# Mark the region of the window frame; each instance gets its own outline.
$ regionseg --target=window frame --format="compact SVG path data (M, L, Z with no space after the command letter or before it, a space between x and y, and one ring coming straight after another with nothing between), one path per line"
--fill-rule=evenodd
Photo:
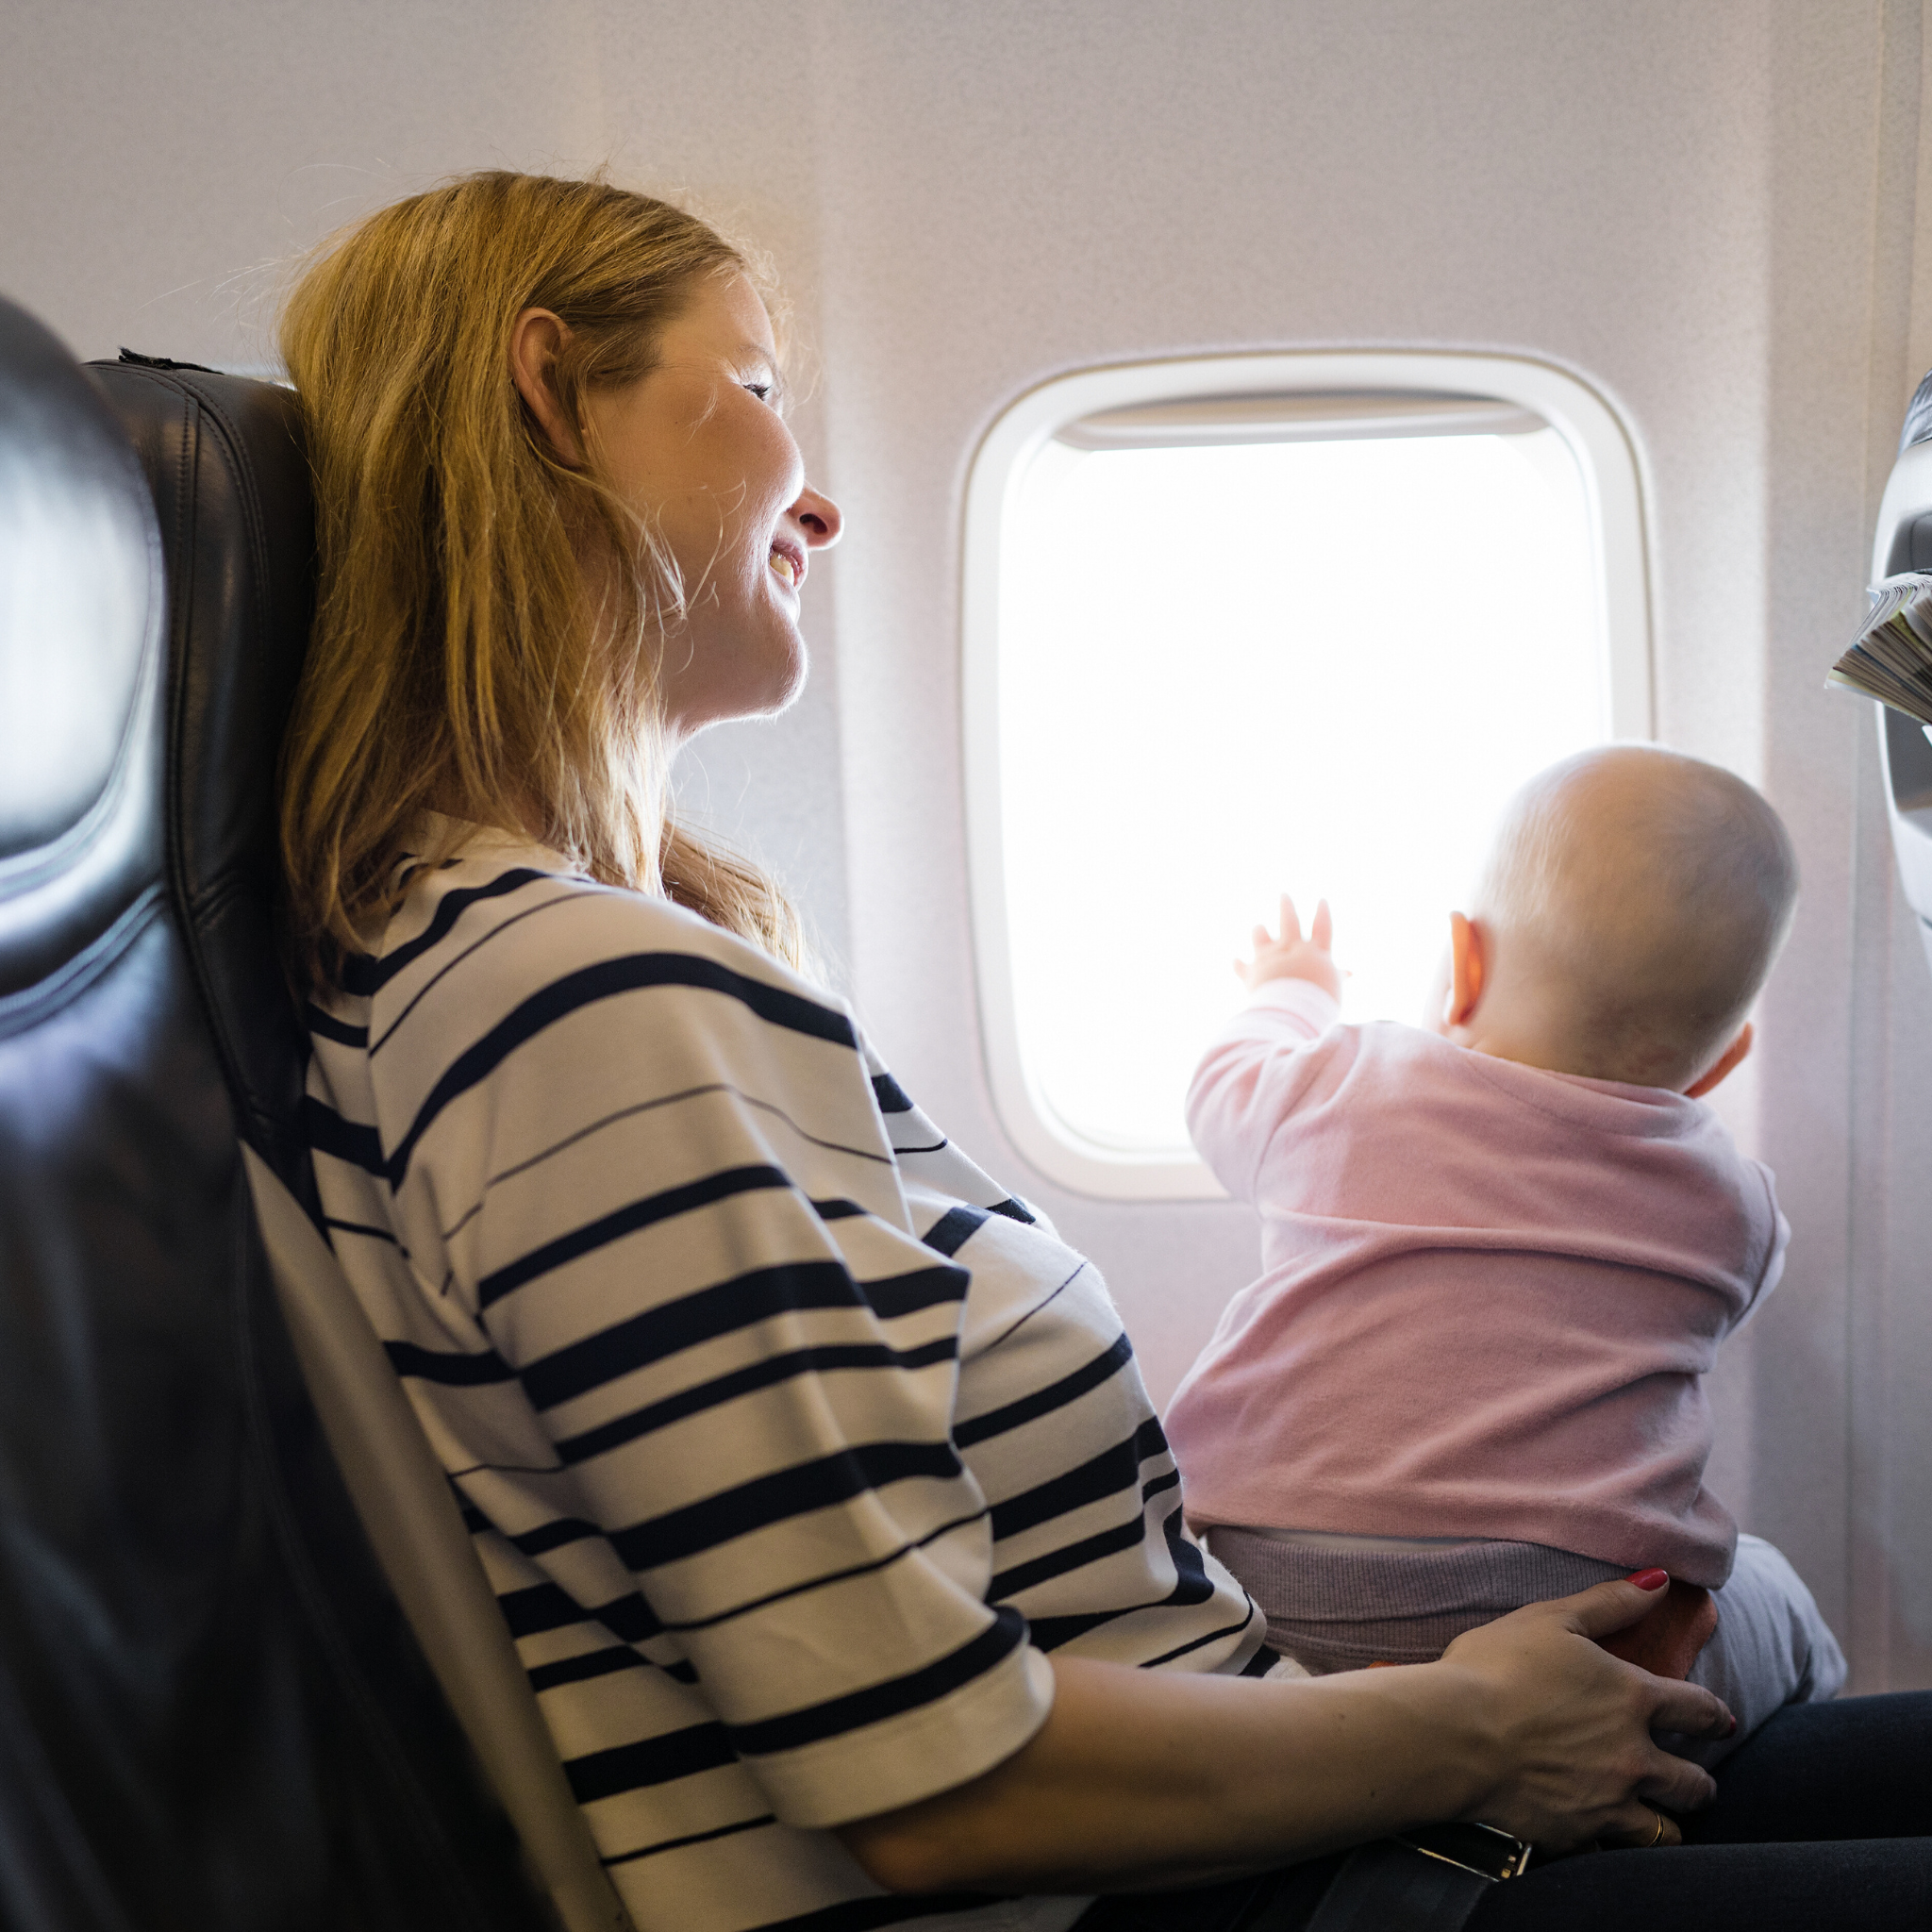
M1101 412L1205 398L1417 392L1490 399L1532 411L1563 437L1577 463L1596 541L1598 610L1612 738L1651 739L1655 733L1652 625L1642 487L1634 440L1607 400L1574 375L1523 358L1473 353L1379 350L1339 353L1290 351L1166 359L1095 368L1050 379L1017 398L992 424L973 458L965 494L962 562L961 728L968 876L982 1048L996 1115L1023 1157L1048 1179L1078 1194L1111 1200L1193 1200L1226 1198L1204 1162L1106 1147L1059 1120L1024 1064L1018 1029L1008 919L999 732L1002 563L1024 481L1035 458L1068 425Z

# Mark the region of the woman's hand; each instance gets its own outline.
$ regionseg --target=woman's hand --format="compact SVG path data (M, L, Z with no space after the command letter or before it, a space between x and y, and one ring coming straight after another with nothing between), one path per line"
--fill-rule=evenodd
M1653 1677L1604 1653L1592 1640L1637 1622L1657 1599L1626 1582L1511 1614L1457 1641L1441 1662L1278 1683L1136 1670L1074 1658L1055 1660L1056 1703L1043 1728L1015 1755L972 1782L895 1811L842 1825L838 1835L875 1880L892 1890L1104 1891L1182 1885L1307 1858L1406 1827L1455 1818L1478 1820L1557 1849L1602 1838L1649 1843L1657 1834L1658 1806L1693 1809L1714 1790L1707 1773L1657 1748L1651 1727L1723 1736L1731 1718L1709 1691Z
M1666 1588L1656 1591L1654 1607L1634 1624L1611 1636L1596 1640L1608 1653L1657 1675L1679 1680L1689 1677L1698 1657L1716 1632L1720 1615L1710 1591L1673 1577Z
M1463 1814L1559 1852L1589 1842L1676 1843L1681 1834L1664 1812L1698 1809L1715 1791L1707 1772L1658 1749L1648 1733L1660 1729L1716 1739L1735 1728L1735 1721L1715 1695L1698 1687L1655 1676L1607 1653L1595 1641L1627 1628L1657 1607L1664 1574L1651 1571L1659 1583L1648 1591L1630 1582L1609 1582L1574 1596L1526 1607L1457 1639L1436 1670L1463 1676L1476 1704L1491 1713L1499 1774L1493 1786Z

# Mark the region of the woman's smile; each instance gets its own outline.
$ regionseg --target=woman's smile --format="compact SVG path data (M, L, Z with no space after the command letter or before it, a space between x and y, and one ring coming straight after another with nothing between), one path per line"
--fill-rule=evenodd
M804 549L788 538L781 538L774 541L769 561L771 569L788 588L795 592L803 584L808 569L808 558Z

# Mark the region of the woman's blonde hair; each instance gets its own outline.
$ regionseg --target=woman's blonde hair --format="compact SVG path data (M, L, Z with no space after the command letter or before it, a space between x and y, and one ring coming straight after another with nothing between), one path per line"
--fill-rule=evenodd
M693 215L608 183L484 171L389 206L325 242L299 277L282 315L281 349L303 407L316 501L320 578L315 625L281 759L281 834L295 967L311 984L327 986L400 898L396 860L424 811L531 834L602 881L666 895L796 965L805 963L799 921L778 887L758 868L677 825L671 812L656 679L664 634L684 613L675 563L600 482L582 403L591 390L647 375L660 333L707 276L752 272L746 258ZM560 460L513 386L508 354L515 317L530 306L554 310L570 331L552 370L555 392L585 452L582 467ZM631 567L588 573L591 546Z

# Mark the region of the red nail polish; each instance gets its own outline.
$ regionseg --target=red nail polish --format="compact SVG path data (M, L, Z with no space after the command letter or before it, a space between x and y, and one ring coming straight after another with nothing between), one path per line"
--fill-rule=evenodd
M1654 1591L1664 1587L1669 1581L1668 1572L1660 1568L1652 1567L1632 1574L1625 1579L1642 1591Z

